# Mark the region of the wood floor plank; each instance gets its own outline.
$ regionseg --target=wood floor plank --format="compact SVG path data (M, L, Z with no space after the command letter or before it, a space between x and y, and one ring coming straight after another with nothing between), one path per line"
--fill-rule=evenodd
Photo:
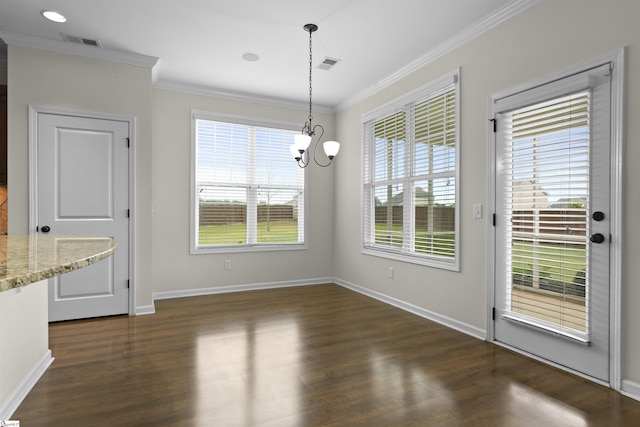
M341 287L329 284L156 301L155 315L132 317L125 316L50 324L50 347L56 360L13 415L23 427L116 426L454 426L640 426L640 403L596 384L455 331Z

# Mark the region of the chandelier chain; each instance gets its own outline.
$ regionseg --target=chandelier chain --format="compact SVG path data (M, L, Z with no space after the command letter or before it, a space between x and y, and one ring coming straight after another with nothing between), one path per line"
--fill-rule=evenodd
M309 131L312 131L311 127L312 117L312 32L314 31L309 31L309 118Z

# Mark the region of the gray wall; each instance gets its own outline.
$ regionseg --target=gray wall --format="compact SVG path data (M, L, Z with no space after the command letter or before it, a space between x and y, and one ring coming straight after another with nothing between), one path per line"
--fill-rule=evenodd
M640 123L637 119L640 113L640 32L637 25L640 20L640 2L635 0L593 1L586 2L577 0L551 1L547 0L472 40L376 94L339 112L337 116L337 133L339 140L348 142L341 150L341 161L336 166L336 217L334 263L334 275L348 282L414 305L477 331L487 331L487 263L490 258L487 252L487 222L472 218L472 204L481 202L489 213L489 184L488 99L491 94L616 50L626 47L626 133L624 216L632 219L640 207L640 199L635 183L640 181ZM361 115L458 67L461 69L461 179L459 185L461 196L460 213L461 268L459 273L362 255L360 231L361 215ZM636 331L640 325L640 311L634 309L640 299L640 263L635 261L640 253L640 223L628 220L624 226L623 290L624 294L622 377L640 384L640 335ZM395 279L386 278L389 265L395 267Z

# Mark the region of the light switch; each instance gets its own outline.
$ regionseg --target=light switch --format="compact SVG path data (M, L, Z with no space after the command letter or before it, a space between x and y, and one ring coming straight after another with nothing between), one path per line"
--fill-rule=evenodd
M481 219L483 214L482 213L482 204L474 204L473 207L473 217L476 219Z

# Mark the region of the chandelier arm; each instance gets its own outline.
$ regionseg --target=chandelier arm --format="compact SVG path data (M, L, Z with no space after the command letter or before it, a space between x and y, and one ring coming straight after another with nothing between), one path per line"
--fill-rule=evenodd
M328 163L324 164L320 163L317 159L317 149L320 144L321 139L324 134L324 128L320 125L318 124L313 127L313 133L315 134L317 128L319 128L321 132L315 143L314 149L313 152L313 159L316 164L321 167L327 167L331 164L332 160L330 158Z
M309 149L308 149L303 153L301 154L301 158L299 162L298 162L300 167L305 168L310 164L310 160ZM305 154L306 156L306 162L305 159Z

